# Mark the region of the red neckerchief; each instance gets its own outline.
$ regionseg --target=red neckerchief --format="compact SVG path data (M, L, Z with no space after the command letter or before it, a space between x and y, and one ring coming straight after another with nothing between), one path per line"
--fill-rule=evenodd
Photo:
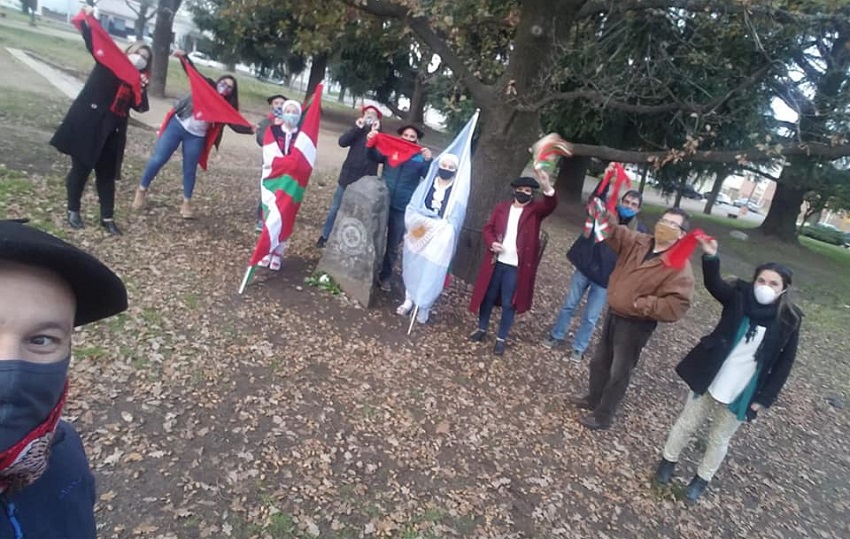
M395 167L411 158L422 151L422 147L416 144L400 138L380 133L378 133L366 142L366 147L374 147L378 152L387 157L389 166Z
M18 491L33 483L46 471L52 447L53 437L61 416L66 399L69 385L67 380L62 395L46 420L31 431L21 440L0 454L0 495L9 491Z
M140 105L142 101L141 82L140 72L130 61L125 53L119 48L94 16L85 14L82 10L70 21L78 30L82 30L83 22L89 27L91 36L92 53L96 61L111 71L114 75L131 88L136 105Z
M196 120L212 123L239 125L250 127L250 123L202 76L183 55L180 59L188 76L191 90L193 115Z

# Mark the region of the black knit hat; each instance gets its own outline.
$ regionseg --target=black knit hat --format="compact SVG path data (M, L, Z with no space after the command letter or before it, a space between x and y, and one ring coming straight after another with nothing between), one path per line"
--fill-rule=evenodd
M510 186L515 188L520 187L530 187L533 189L539 189L540 186L537 180L531 177L519 177L511 182Z
M767 262L757 267L753 276L753 281L755 281L760 273L766 270L774 271L780 275L783 281L783 289L790 287L792 283L793 271L789 268L782 264L774 262Z
M267 104L271 104L274 100L279 98L284 100L285 101L289 99L285 96L281 94L275 94L270 96L267 99Z
M14 221L0 221L0 260L7 260L52 270L67 282L76 298L75 326L81 326L119 313L127 309L127 292L121 279L106 266L94 257L74 246L38 229Z

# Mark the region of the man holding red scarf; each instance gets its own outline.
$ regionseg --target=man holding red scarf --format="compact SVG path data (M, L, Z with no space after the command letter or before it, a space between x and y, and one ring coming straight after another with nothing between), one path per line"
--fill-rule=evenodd
M95 539L97 534L94 514L95 484L80 438L71 425L60 420L69 388L68 373L74 328L118 314L127 308L126 290L120 278L91 255L44 232L17 222L0 221L0 537Z
M387 242L385 256L377 282L383 291L388 292L392 290L391 281L394 266L398 255L398 248L404 236L405 230L404 217L407 206L418 184L427 173L432 159L431 151L427 148L418 147L418 143L424 134L416 125L408 124L398 129L401 140L381 134L373 130L367 136L368 158L376 162L384 165L381 177L386 184L390 195L390 204L387 231Z

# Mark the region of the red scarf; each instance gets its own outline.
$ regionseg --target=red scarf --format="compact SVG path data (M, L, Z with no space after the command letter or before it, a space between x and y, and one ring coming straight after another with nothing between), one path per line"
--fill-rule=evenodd
M606 169L603 179L592 194L588 203L588 216L586 220L584 236L589 238L592 231L596 234L595 240L598 244L610 235L607 219L600 217L600 209L595 201L602 198L607 193L606 205L607 211L617 216L617 206L620 196L620 192L625 184L626 188L631 188L631 181L621 164L612 162ZM611 179L616 175L615 181L611 185ZM613 186L609 193L609 186Z
M186 58L181 55L180 59L186 71L190 85L192 98L193 116L196 120L214 123L242 125L248 127L252 126L214 87L210 85L206 78L198 72Z
M69 385L66 380L63 392L57 403L45 421L37 426L18 442L0 454L0 494L20 490L36 481L47 470L54 435L66 400Z
M416 144L400 138L380 133L378 133L366 142L366 147L373 147L380 153L386 157L390 166L395 167L411 158L422 151L422 147Z
M91 36L92 53L96 61L108 69L119 79L130 87L136 106L140 105L142 101L141 79L139 70L132 64L125 53L119 48L93 15L86 15L82 9L70 22L81 32L84 23L88 26Z
M683 269L696 247L699 239L712 240L713 238L700 229L694 229L661 255L662 262L667 266L677 270Z

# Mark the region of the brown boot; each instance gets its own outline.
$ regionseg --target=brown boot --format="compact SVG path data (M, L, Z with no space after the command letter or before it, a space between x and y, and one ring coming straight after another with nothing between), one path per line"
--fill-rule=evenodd
M131 208L134 211L138 211L144 209L146 205L146 190L141 188L142 187L137 187L134 198Z
M191 205L190 200L184 199L181 206L180 213L183 219L194 219L195 215Z

